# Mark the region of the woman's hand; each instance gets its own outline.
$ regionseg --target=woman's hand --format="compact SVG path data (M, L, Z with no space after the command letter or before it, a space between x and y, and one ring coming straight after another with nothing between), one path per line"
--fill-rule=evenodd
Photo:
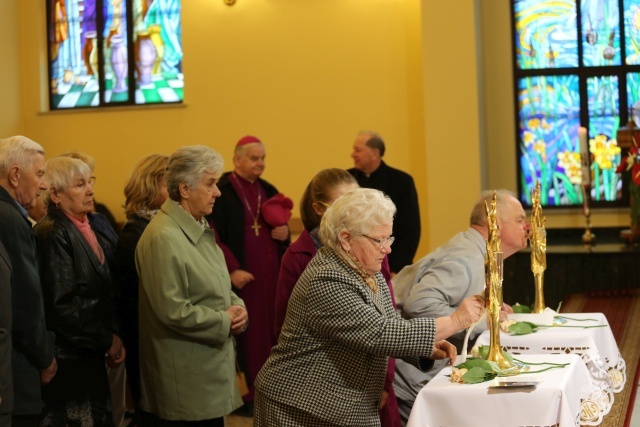
M46 385L52 380L56 373L58 368L56 359L54 357L50 365L46 368L41 370L40 373L41 384Z
M271 237L276 240L283 241L284 241L288 238L289 234L289 230L287 225L284 225L273 228L271 232Z
M245 308L239 305L235 305L230 307L226 310L231 318L231 324L230 333L233 335L237 335L241 333L245 330L248 325L248 314Z
M113 334L112 344L110 348L107 352L107 357L106 361L107 365L111 368L115 368L119 366L125 359L126 355L126 351L121 340L117 335Z
M514 313L514 312L513 308L509 305L505 303L503 303L500 314L500 320L501 322L508 319L508 315Z
M381 398L379 402L379 406L378 408L379 410L383 409L387 402L389 393L385 390L383 390Z
M231 282L236 288L241 289L248 283L253 280L254 280L254 276L250 272L240 269L236 269L230 274L230 278Z
M447 358L450 358L449 365L455 360L457 355L457 351L456 347L452 344L445 340L441 340L434 344L434 348L432 354L430 358L435 360L439 360Z
M474 296L464 299L460 305L451 316L454 322L459 326L459 330L465 329L480 318L483 312L485 306L483 298L478 295L474 295Z

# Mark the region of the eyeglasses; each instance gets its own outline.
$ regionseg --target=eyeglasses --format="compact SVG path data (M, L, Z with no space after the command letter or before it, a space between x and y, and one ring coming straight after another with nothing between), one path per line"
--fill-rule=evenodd
M322 201L318 201L318 203L319 203L327 208L331 206L331 205Z
M89 184L93 186L95 185L97 178L95 176L91 176L89 180L88 181Z
M391 236L387 238L379 239L369 236L365 234L361 234L362 236L367 238L376 243L379 247L381 250L387 243L390 247L391 246L395 240L395 236Z

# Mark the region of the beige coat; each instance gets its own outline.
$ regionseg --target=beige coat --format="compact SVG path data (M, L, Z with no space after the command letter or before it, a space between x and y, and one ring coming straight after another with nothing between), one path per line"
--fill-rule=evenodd
M244 305L243 301L232 292L230 279L221 250L216 244L213 230L202 228L189 214L173 201L167 200L143 233L136 249L136 264L140 279L139 312L140 325L139 342L140 348L141 408L164 419L193 421L222 417L242 405L235 378L235 362L233 340L230 334L231 318L225 311L232 305Z

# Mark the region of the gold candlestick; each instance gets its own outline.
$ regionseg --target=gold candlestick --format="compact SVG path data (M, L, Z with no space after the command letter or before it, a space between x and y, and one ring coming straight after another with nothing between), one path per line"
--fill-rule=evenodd
M504 355L500 343L500 316L503 300L502 288L503 274L503 254L500 248L500 239L496 216L496 208L497 196L495 192L494 193L490 208L485 201L488 231L487 250L485 262L485 279L486 283L485 298L485 303L490 323L490 345L488 355L486 360L496 362L501 369L506 370L515 367Z
M544 297L544 272L547 266L546 261L546 239L545 218L542 214L542 209L540 201L540 182L538 181L534 190L531 191L532 206L531 221L531 228L529 236L531 251L531 269L534 275L535 289L535 300L533 308L533 313L542 313L546 307Z
M583 214L586 220L586 228L584 233L582 237L582 241L587 245L594 243L596 239L596 235L591 232L590 212L589 203L589 193L590 193L588 184L584 184L580 187L582 188L583 202Z

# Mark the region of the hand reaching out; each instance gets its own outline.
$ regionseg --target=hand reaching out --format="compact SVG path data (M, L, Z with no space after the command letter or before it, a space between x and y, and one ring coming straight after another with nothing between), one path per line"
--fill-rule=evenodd
M451 317L458 326L460 330L466 328L479 319L482 314L485 307L484 300L480 295L476 295L471 297L464 299L460 305L451 316Z
M434 348L432 354L430 358L435 360L439 360L443 359L448 358L450 359L449 364L455 361L457 355L457 351L456 347L452 344L445 340L441 340L434 344Z

